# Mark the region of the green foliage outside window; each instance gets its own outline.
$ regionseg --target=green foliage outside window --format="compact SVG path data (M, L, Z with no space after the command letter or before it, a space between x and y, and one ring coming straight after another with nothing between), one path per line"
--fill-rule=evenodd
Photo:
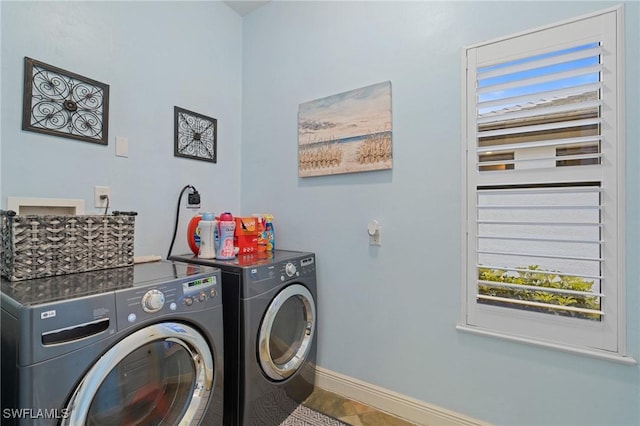
M479 280L501 283L586 292L586 295L565 294L525 288L521 289L495 286L480 283L478 287L479 294L503 298L535 302L594 310L600 310L599 298L595 296L589 296L588 293L592 292L593 281L588 281L580 277L574 276L556 275L543 270L537 265L531 265L525 268L517 267L524 271L518 271L516 276L511 272L499 269L479 268L478 273ZM565 316L569 316L586 319L597 320L601 319L599 314L595 314L563 310L561 309L521 305L504 301L499 301L479 299L479 303L510 307Z

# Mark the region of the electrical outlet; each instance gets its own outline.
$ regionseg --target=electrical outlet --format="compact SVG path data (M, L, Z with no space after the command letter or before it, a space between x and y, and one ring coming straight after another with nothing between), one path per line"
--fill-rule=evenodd
M381 246L381 227L378 221L373 219L368 222L367 230L369 237L369 245L376 246Z
M94 186L94 204L96 208L105 208L109 205L107 198L101 200L101 196L106 195L110 199L110 188L105 186Z
M193 209L197 209L200 208L200 195L197 191L193 193L189 193L187 199L187 208Z
M374 246L381 246L381 231L379 227L378 229L373 235L369 235L369 245Z

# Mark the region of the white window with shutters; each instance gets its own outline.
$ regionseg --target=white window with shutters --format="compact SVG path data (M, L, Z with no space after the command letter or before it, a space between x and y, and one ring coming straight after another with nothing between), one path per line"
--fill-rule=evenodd
M464 163L466 190L463 206L464 254L463 310L462 329L616 359L624 359L624 187L624 153L622 97L622 6L580 18L470 47L465 50L464 133Z

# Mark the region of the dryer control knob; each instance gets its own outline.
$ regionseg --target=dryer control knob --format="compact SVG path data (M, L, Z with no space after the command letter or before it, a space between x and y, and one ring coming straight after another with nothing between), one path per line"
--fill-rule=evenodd
M292 263L287 263L285 267L285 271L288 276L291 277L296 274L297 270L295 265Z
M160 290L154 289L145 293L142 299L142 307L145 312L150 313L154 313L160 311L164 305L165 297L163 293Z

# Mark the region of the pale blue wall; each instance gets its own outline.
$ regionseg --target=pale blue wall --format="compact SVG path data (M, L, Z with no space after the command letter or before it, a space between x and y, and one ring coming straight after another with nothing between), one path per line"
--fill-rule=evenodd
M465 46L616 5L604 2L273 2L244 18L242 211L270 211L275 214L279 247L317 252L319 288L319 366L452 410L498 424L563 425L640 424L639 368L459 332L454 328L460 317L461 237L461 52ZM392 82L394 170L302 179L297 177L297 110L300 103L387 80ZM627 49L627 277L629 354L640 359L639 270L640 257L639 206L640 158L638 121L639 3L626 3ZM369 247L365 224L374 217L382 223L382 248Z
M140 211L136 232L136 254L165 254L169 242L178 192L185 184L194 184L203 194L203 207L215 210L275 212L279 247L318 252L321 327L319 362L321 366L455 411L500 424L640 424L640 369L608 362L455 332L460 310L460 126L461 47L614 5L607 2L472 3L374 2L273 2L242 19L220 2L1 2L2 29L1 206L8 196L83 198L92 213L93 185L110 185L114 208ZM297 178L297 106L302 102L390 79L393 86L394 170L305 179ZM109 147L20 131L24 55L106 82L111 86ZM627 5L627 277L629 353L640 359L640 226L639 69L638 4L630 1ZM219 118L219 164L173 158L173 104ZM368 247L365 224L371 217L382 221L382 248ZM114 157L114 136L129 137L130 158ZM187 250L181 233L174 251ZM183 210L182 231L188 212Z
M191 183L202 193L202 209L238 211L240 203L240 187L242 18L222 2L18 2L2 1L2 136L1 204L6 207L7 196L85 199L87 213L101 213L93 205L93 186L110 186L112 209L137 211L135 255L153 254L166 255L172 233L178 194L182 187ZM25 56L110 84L109 145L105 146L21 130L23 86L23 60ZM173 157L174 134L173 105L218 118L218 164ZM184 209L174 253L188 251L184 230L191 211ZM115 136L129 137L129 158L115 157Z

